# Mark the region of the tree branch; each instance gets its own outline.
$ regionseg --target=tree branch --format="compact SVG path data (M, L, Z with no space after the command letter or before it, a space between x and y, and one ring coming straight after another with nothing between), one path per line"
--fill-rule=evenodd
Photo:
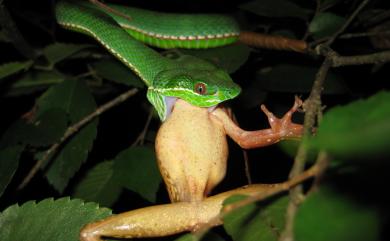
M51 146L45 153L41 159L37 161L28 174L23 180L17 189L19 190L24 188L28 184L38 171L45 162L56 153L61 145L84 126L91 121L96 117L115 106L123 102L138 92L138 90L134 88L122 94L110 101L106 103L98 108L93 112L82 119L80 121L69 127L67 129L64 134L59 141Z
M352 65L373 64L389 62L390 60L390 51L385 51L381 52L365 55L347 56L340 56L336 55L331 58L332 63L332 67L336 67Z

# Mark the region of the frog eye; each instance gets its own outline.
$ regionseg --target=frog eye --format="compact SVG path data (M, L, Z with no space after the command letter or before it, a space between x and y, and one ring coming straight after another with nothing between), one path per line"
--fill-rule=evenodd
M197 83L196 82L194 89L194 90L197 94L204 95L206 94L207 90L207 88L205 84L201 82Z

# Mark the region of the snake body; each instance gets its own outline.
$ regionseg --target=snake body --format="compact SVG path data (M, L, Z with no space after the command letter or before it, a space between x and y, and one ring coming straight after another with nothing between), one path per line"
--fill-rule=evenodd
M162 56L157 52L138 41L143 40L156 46L180 47L173 44L186 40L190 43L178 45L192 46L211 47L232 42L231 32L224 33L217 31L204 33L210 38L198 37L205 36L198 33L193 34L189 32L176 35L174 31L162 33L153 32L151 28L157 26L157 20L149 21L149 29L140 31L142 19L156 14L160 20L161 16L149 11L111 6L124 13L130 14L135 23L135 27L129 27L129 21L125 21L120 17L103 12L91 4L86 2L60 1L56 6L56 15L58 23L64 27L90 36L94 38L142 79L148 87L147 99L153 104L159 115L161 120L165 120L169 114L175 99L181 98L193 105L203 107L212 107L226 100L236 97L240 91L240 87L234 83L228 74L207 61L190 56L183 56L174 60ZM216 19L220 15L196 15L193 21L190 16L168 14L171 22L182 22L182 18L189 22L194 21L192 26L200 26L196 20L205 22L204 18L209 16L213 23L222 23ZM236 25L230 22L229 18L222 17L221 21L235 29ZM169 38L155 38L152 36L172 36ZM226 40L222 40L222 36L226 36ZM218 29L218 25L213 27ZM174 29L175 25L170 27Z
M108 5L112 8L132 18L131 21L120 16L109 13L128 33L138 40L150 45L162 48L209 48L227 45L237 41L239 34L239 29L235 20L228 16L216 14L191 14L163 13L141 9L114 5Z

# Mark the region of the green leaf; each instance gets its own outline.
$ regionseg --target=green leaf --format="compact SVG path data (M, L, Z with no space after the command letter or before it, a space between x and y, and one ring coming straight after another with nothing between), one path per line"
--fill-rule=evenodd
M114 173L113 168L113 161L106 161L98 164L88 171L86 175L78 184L75 189L73 196L87 201L93 201L98 203L103 206L110 206L117 200L121 193L122 187L119 186L117 182L114 181L113 176Z
M20 206L16 204L9 207L0 214L0 240L5 241L14 241L18 240L29 241L51 241L55 240L68 241L78 241L80 228L87 223L104 218L110 215L111 211L106 208L99 208L97 204L93 203L85 203L77 199L62 198L54 201L50 198L37 203L30 201Z
M33 61L29 60L30 61L25 61L13 62L7 63L0 65L0 80L4 78L17 73L21 71L24 71L31 67L33 63Z
M104 78L108 80L127 85L128 86L132 86L140 88L144 88L144 84L139 77L135 75L132 71L123 64L117 60L112 58L113 59L105 59L94 63L92 66L100 77Z
M114 161L114 176L116 181L126 188L138 193L142 197L151 202L155 202L158 189L161 182L161 176L159 172L155 158L155 155L152 149L144 147L138 147L134 148L129 148L125 150L118 154Z
M27 124L24 130L25 132L24 143L34 146L47 146L53 144L61 138L65 131L67 127L67 115L65 111L61 109L56 108L54 109L50 109L44 112L34 120L31 124Z
M280 64L271 67L257 72L256 78L260 83L261 87L267 91L295 93L310 92L314 81L318 68L309 66L299 65L284 64ZM331 71L328 74L327 79L325 83L323 93L328 94L338 94L345 93L346 89L343 84L343 79L338 75Z
M250 52L250 48L244 45L231 45L223 47L206 49L183 49L179 51L185 54L195 56L209 61L215 64L229 73L232 73L239 69L247 60L249 56Z
M63 145L61 150L57 153L47 169L46 176L50 184L52 184L59 192L63 191L71 177L76 173L80 166L86 159L89 151L92 147L93 142L96 136L97 120L94 120L85 126L75 134ZM71 125L76 123L96 109L96 105L93 98L84 82L73 80L67 80L51 88L41 96L37 102L38 107L37 116L39 116L46 110L54 108L59 108L65 110L69 117Z
M390 92L382 91L367 99L356 101L347 105L333 108L325 113L316 135L310 143L315 147L319 149L324 149L334 156L353 158L358 157L374 155L379 155L382 153L389 153L390 133ZM373 160L368 157L367 161ZM359 158L361 161L363 158Z
M303 8L291 1L285 0L254 0L240 5L241 10L242 9L260 16L277 18L284 17L289 17L298 18L306 20L312 12L311 10Z
M80 44L60 43L55 43L47 46L43 49L43 54L46 58L51 66L52 66L61 61L84 49L89 48L93 45L84 44Z
M318 191L310 194L305 201L300 207L297 213L295 221L294 232L296 241L343 241L347 240L362 241L374 241L379 240L380 230L380 223L378 213L374 210L360 205L344 194L340 194L329 188L322 188Z
M288 196L283 196L278 198L256 204L250 204L229 213L224 217L224 228L233 238L233 240L242 241L253 241L257 240L270 241L276 241L280 237L278 237L284 226L285 214L288 201ZM233 196L224 201L224 205L245 199L243 196Z
M7 96L17 96L25 94L28 94L45 89L53 84L57 84L63 81L65 77L61 74L57 72L53 71L29 71L20 78L16 80L8 87Z
M210 231L201 237L198 237L198 235L195 235L191 233L185 234L180 237L174 240L177 241L198 241L202 240L207 241L222 241L226 240L220 237L220 236L215 233L211 231Z
M66 130L68 117L66 113L61 109L56 108L54 109L50 109L44 112L30 123L25 121L27 120L20 119L14 122L7 130L2 137L0 141L0 148L2 148L20 144L34 146L34 147L47 146L54 143L59 140Z
M20 156L23 150L23 146L14 146L4 149L0 150L0 196L1 196L11 180L16 170L17 170Z
M323 12L316 15L312 20L309 26L309 32L312 33L315 38L321 38L329 36L336 32L342 25L346 20L345 18L339 16L332 13L327 12Z
M174 240L177 241L199 241L200 239L196 236L190 233L183 235L180 237Z
M18 119L9 127L3 135L0 140L0 149L4 149L5 148L10 147L21 144L24 144L25 137L27 132L28 132L29 127L25 120L19 119Z

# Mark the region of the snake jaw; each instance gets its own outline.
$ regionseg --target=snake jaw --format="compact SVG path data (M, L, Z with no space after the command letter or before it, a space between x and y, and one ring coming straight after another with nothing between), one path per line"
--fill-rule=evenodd
M175 104L178 99L178 98L175 97L165 96L164 99L166 106L166 119L168 119L172 112ZM212 105L214 106L206 107L209 113L211 113L216 109L218 105Z

